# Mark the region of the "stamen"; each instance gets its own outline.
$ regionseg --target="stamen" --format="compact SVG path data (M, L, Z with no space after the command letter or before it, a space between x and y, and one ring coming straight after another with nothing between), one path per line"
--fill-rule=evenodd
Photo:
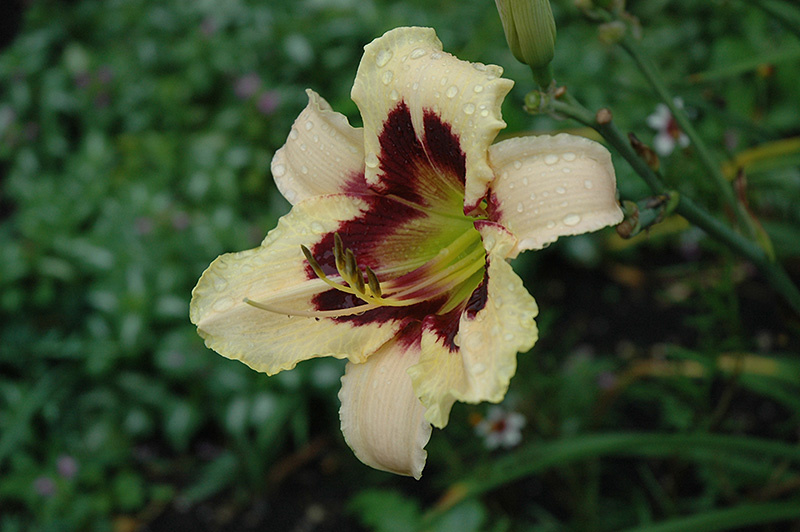
M333 310L319 310L309 311L280 308L254 301L244 297L243 302L255 308L273 313L291 316L314 317L314 318L325 317L340 317L358 315L378 307L379 305L369 303L349 308Z
M371 294L377 298L380 298L382 294L380 284L375 273L369 266L365 266L365 268L368 280L368 283Z
M310 266L316 275L321 279L325 280L327 277L319 264L313 256L310 251L305 245L300 245L301 249L304 255Z
M340 235L338 233L334 233L334 254L335 262L337 270L341 273L345 268L345 261L343 249L344 249L342 241Z

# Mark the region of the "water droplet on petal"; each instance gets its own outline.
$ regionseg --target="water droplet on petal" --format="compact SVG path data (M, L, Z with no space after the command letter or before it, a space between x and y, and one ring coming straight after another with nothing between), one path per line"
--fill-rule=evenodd
M520 169L522 166L522 162L519 160L515 160L513 163L515 169Z
M309 121L306 121L305 126L304 126L307 131L309 131L314 128L314 124L311 120L307 120Z
M479 85L475 85L473 89L475 93L479 93L483 91L484 89L484 87L482 85L478 84Z
M531 200L535 200L536 199L536 195L535 192L531 192L529 197L530 197Z
M517 212L522 213L524 210L524 204L521 202L519 202L516 208Z
M379 160L377 156L374 152L370 152L365 158L365 165L370 168L375 168L379 165Z
M297 194L295 190L290 188L285 190L283 194L286 199L290 202L294 201L294 200L297 196Z
M426 54L426 50L422 48L417 48L411 52L410 57L413 59L417 59L422 57Z
M308 172L308 168L304 165L301 166L301 171L303 174L307 174Z
M277 164L272 167L272 172L275 177L281 177L286 174L286 169L285 165L281 164Z
M399 98L399 93L396 91L398 90L393 89L390 94L390 97L393 101L397 101Z
M584 187L587 189L592 189L593 187L593 183L592 181L587 179L587 180L584 181Z
M390 70L388 70L383 73L381 77L382 81L385 85L389 84L393 78L393 72Z
M489 116L489 111L485 109L481 111L480 114L482 117L486 117Z
M324 228L321 223L315 221L311 223L311 229L314 233L319 234L323 232L324 232Z
M510 342L514 340L514 334L510 332L506 332L503 338L503 339L508 342Z
M571 173L571 169L567 167L564 167L562 170L563 173Z
M476 109L475 105L471 103L468 103L463 106L463 112L468 115L470 115L474 113Z
M299 135L296 129L294 128L292 128L289 135L290 139L295 140L297 139Z
M564 194L566 193L566 189L564 187L560 186L558 187L556 187L555 192L559 194Z
M527 186L528 184L529 186L529 181L528 177L523 177L523 184Z
M378 67L382 67L386 65L390 60L393 54L391 50L384 49L379 51L376 55L375 60Z
M549 154L545 156L544 161L547 165L552 165L557 163L559 159L558 155L554 154Z
M581 217L577 214L572 213L567 215L563 218L563 223L568 226L574 226L581 222Z
M555 222L552 220L551 220L547 222L546 227L549 229L551 229L555 227Z
M575 160L576 158L576 154L572 152L565 152L562 156L564 160L570 162Z

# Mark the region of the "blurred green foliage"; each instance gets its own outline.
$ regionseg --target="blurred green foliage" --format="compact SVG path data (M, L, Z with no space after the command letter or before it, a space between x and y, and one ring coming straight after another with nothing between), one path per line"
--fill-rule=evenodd
M566 240L517 264L542 308L540 345L522 359L507 402L529 418L521 453L487 450L469 423L485 406L457 406L448 430L433 434L427 471L419 483L368 470L352 457L338 434L337 393L342 362L318 359L271 379L207 351L187 318L190 292L203 269L220 253L254 247L289 207L272 185L268 164L306 100L303 88L313 87L356 124L360 120L348 94L364 44L396 25L433 25L448 50L464 59L501 64L517 85L503 107L510 133L575 127L550 117L529 117L520 108L531 83L527 68L511 58L492 2L351 0L259 1L43 0L29 4L21 33L0 58L0 530L168 530L170 518L202 520L194 528L246 530L266 521L287 530L305 521L314 530L562 530L614 530L746 502L776 501L799 505L800 469L784 448L756 459L735 449L688 456L660 447L647 457L620 458L598 446L541 466L521 467L562 439L572 442L605 430L749 435L759 442L795 448L800 420L797 319L782 309L751 270L702 234L675 223L627 246L608 234ZM723 162L752 147L768 148L748 173L750 205L796 275L800 256L800 150L769 150L777 140L800 135L798 73L800 45L788 26L745 2L662 2L631 4L643 27L643 45L696 118L696 124ZM616 122L650 142L646 119L657 103L634 66L619 51L598 41L596 25L581 18L571 2L553 2L559 32L554 72L590 108L612 107ZM713 206L716 193L689 149L662 159L668 179ZM616 161L622 196L641 199L648 191L625 164ZM474 466L508 472L483 487ZM458 504L435 503L444 493L457 494L462 481L469 487ZM756 352L766 366L747 366Z

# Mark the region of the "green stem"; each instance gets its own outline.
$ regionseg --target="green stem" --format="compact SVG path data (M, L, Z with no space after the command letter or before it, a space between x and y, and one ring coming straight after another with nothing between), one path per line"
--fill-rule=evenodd
M689 139L701 162L707 171L726 204L733 210L740 225L751 237L755 236L756 232L753 222L741 203L736 198L730 184L721 171L720 165L706 145L703 139L697 132L684 109L676 105L674 97L668 90L664 81L649 59L642 54L631 38L625 38L620 44L625 51L630 55L654 91L669 109L674 119Z
M762 248L740 234L735 232L709 213L685 194L681 194L675 211L689 221L755 264L770 283L783 297L796 313L800 316L800 292L780 264L771 261ZM563 100L552 99L543 103L542 107L576 120L594 129L603 136L605 140L619 152L650 187L654 194L666 194L668 190L659 174L653 171L633 149L628 140L612 121L598 123L594 114L579 103L567 93Z

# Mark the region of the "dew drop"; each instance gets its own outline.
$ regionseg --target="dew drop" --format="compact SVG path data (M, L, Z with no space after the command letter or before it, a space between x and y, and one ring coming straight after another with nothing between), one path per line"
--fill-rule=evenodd
M549 154L545 156L544 161L547 165L553 165L557 163L559 159L558 155L554 154Z
M311 229L314 233L319 234L323 232L324 232L324 228L321 223L315 221L311 223Z
M422 48L417 48L411 52L410 57L413 59L417 59L423 57L426 53L426 51Z
M308 168L304 165L301 166L301 171L303 174L307 174L308 172Z
M523 183L525 186L529 185L529 181L528 177L523 177Z
M571 173L571 169L567 167L564 167L562 170L563 173Z
M393 54L391 50L385 49L378 51L375 59L377 67L382 67L386 65L390 60Z
M556 224L555 223L555 222L551 220L547 222L546 226L549 230L550 229L554 228Z
M365 158L365 165L370 168L375 168L378 166L379 162L377 155L373 152L370 152Z
M297 194L295 190L290 188L288 190L287 188L283 194L284 196L290 203L294 201L297 196Z
M556 187L555 192L559 194L564 194L566 193L566 189L564 187L560 186L558 187Z
M572 213L567 215L563 218L563 223L568 226L574 226L581 222L581 217L577 214Z
M473 89L475 93L479 93L483 91L484 89L483 85L477 84L479 85L475 85Z
M480 374L486 371L487 368L485 364L481 363L475 363L471 368L473 374Z
M382 74L381 78L384 85L387 85L392 81L393 77L393 71L389 70L387 70Z
M507 332L503 337L505 341L510 342L514 340L514 336L513 333L509 332Z
M529 197L530 197L531 200L535 200L536 199L536 195L535 192L531 192Z
M486 109L485 109L481 111L480 114L482 117L486 117L489 116L489 111Z
M399 98L399 93L396 91L398 90L393 89L390 94L390 98L395 101L397 101Z
M566 152L561 156L565 159L563 160L570 162L575 160L576 158L576 154L572 152Z
M272 172L275 177L281 177L286 174L286 169L285 165L281 164L277 164L272 167Z
M299 135L296 129L294 128L292 128L290 132L290 139L295 140L297 139Z
M304 126L307 131L309 131L314 128L314 123L310 120L307 120Z
M305 143L301 143L300 146L300 150L303 151L307 151L307 145Z
M593 187L593 183L592 181L587 179L587 180L584 181L584 187L587 189L592 189Z
M519 202L516 208L517 212L522 213L524 210L524 204L521 202Z
M468 103L463 106L463 112L468 115L472 115L475 111L476 109L475 105L471 103Z
M513 163L515 169L520 169L522 166L522 162L519 160L515 160Z

